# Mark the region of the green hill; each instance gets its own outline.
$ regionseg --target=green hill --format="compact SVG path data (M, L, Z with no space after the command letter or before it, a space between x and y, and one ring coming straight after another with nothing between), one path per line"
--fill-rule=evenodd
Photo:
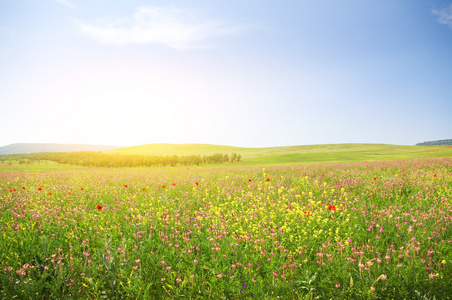
M205 144L151 144L128 147L123 147L103 152L107 153L126 154L154 155L162 156L171 155L209 155L217 153L230 153L234 152L238 153L244 149L260 149L258 148L245 148L229 146L225 146Z
M441 157L452 157L452 147L434 147L405 146L381 144L334 144L278 147L250 148L217 145L201 144L150 144L131 147L125 147L107 151L105 153L135 154L154 155L190 155L194 154L209 155L216 153L228 154L234 152L242 155L242 165L276 165L299 164L324 163L370 161L391 160L418 158Z

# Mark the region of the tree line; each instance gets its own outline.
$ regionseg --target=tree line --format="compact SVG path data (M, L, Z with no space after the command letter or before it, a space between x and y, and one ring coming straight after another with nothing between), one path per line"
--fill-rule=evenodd
M234 153L228 154L217 153L210 155L190 155L180 156L176 155L168 156L143 155L133 154L123 155L125 154L106 154L101 152L85 151L79 152L47 152L24 154L16 154L0 155L0 161L3 163L17 162L21 164L30 164L42 161L51 161L63 164L67 164L92 167L136 167L175 166L180 165L184 166L212 164L220 164L228 162L239 162L241 159L241 154Z
M431 146L436 145L440 146L447 145L451 146L452 144L452 139L443 139L445 140L428 141L420 143L415 144L421 146Z

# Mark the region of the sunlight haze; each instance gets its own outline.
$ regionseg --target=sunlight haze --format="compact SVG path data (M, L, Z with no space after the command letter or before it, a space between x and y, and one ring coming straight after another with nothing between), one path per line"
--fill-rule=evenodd
M201 1L0 0L0 146L15 143L63 143L129 146L157 143L196 143L252 147L345 143L379 143L410 145L425 141L451 138L452 124L452 2L439 0L425 1L357 1Z

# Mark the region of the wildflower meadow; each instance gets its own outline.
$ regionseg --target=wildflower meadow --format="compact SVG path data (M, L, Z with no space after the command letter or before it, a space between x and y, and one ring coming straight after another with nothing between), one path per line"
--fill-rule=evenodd
M333 299L452 299L452 158L434 158L340 164L269 167L184 167L157 169L110 169L88 168L37 172L25 171L0 171L0 299Z

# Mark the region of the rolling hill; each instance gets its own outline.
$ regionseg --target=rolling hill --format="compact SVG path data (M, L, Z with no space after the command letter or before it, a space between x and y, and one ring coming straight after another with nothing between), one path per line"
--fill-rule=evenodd
M443 157L452 157L452 147L431 146L433 147L405 146L381 144L330 144L318 145L296 146L253 148L248 148L228 146L203 144L150 144L131 147L124 147L104 152L106 153L156 155L162 156L171 155L189 155L193 154L208 155L216 153L235 153L243 155L241 164L246 165L275 165L347 162L369 161L392 160L416 158Z

